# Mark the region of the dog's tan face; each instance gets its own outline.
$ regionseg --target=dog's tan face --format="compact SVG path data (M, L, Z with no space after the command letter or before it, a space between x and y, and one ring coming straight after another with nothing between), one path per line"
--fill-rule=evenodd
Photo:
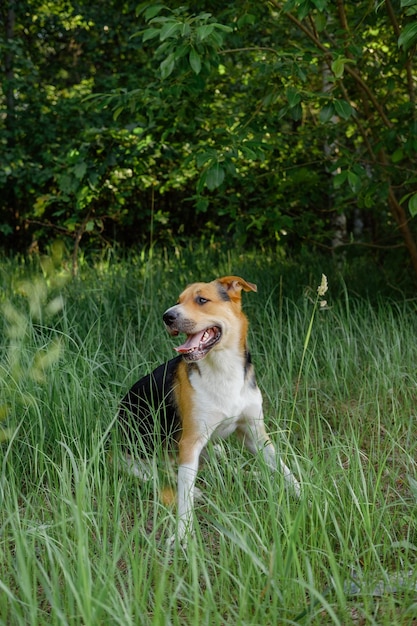
M247 322L246 318L241 311L241 290L250 291L257 291L257 286L237 276L227 276L215 280L209 283L195 283L187 287L181 294L177 304L167 310L162 317L169 333L173 336L184 333L188 336L185 343L175 349L184 356L185 361L194 361L202 359L213 349L241 343L243 347L246 338Z

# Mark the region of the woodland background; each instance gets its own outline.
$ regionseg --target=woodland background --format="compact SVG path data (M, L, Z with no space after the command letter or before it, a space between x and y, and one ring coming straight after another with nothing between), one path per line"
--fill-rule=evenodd
M413 282L417 274L416 216L417 210L417 142L415 52L417 37L417 0L358 1L326 0L248 1L160 2L60 0L7 0L1 4L0 179L0 246L7 253L43 250L57 239L64 241L75 269L79 256L118 246L131 248L183 246L191 237L223 249L256 247L271 250L280 258L305 251L372 260L393 282Z

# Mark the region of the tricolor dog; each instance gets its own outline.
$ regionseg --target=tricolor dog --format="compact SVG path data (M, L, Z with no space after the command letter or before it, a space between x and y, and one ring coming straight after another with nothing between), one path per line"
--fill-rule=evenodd
M178 532L171 540L178 538L183 544L192 530L192 520L195 483L201 455L210 440L235 433L252 453L262 453L267 464L274 472L280 466L286 480L299 497L300 484L277 454L265 430L261 394L256 382L254 371L247 345L248 320L241 309L241 291L257 291L257 286L237 276L226 276L207 283L200 282L189 285L181 294L177 303L164 313L163 320L167 330L173 336L185 333L186 341L175 349L180 354L139 380L123 398L119 414L119 423L123 432L129 438L138 437L140 445L152 451L156 441L174 439L178 444ZM127 455L131 469L139 471L131 456Z

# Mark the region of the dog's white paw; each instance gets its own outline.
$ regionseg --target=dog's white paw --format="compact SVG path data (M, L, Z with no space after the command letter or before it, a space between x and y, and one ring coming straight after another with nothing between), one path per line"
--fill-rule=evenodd
M187 541L183 539L180 541L176 534L174 534L168 538L165 543L165 545L167 550L174 550L174 549L178 542L179 544L184 550L187 546Z
M175 546L177 538L176 534L174 534L167 539L166 538L165 545L167 550L173 550Z
M177 545L178 545L185 550L187 548L188 542L194 535L192 526L191 522L187 523L185 520L179 519L176 533L174 534L166 540L166 547L171 550Z
M289 486L292 490L294 494L298 501L301 497L301 486L299 482L292 473L289 474L285 475L285 479L287 486Z
M286 485L290 487L298 500L301 496L301 486L299 482L289 468L285 464L280 458L281 469L283 473Z
M184 550L186 550L190 539L193 535L192 533L186 533L180 536L178 533L175 533L166 540L165 545L167 550L173 550L177 544Z

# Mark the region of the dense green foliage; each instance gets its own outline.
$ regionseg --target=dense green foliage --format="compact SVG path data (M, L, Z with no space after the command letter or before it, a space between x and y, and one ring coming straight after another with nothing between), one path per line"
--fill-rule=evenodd
M175 265L155 252L153 258L110 259L94 266L82 265L75 280L59 261L59 253L43 261L44 275L33 262L3 261L0 265L0 418L7 431L0 434L0 624L10 626L139 626L217 626L294 624L343 626L348 624L411 625L415 619L416 560L417 438L415 414L417 303L380 297L376 302L354 297L342 283L335 285L331 269L324 261L279 269L273 257L208 254L203 247L179 254ZM118 436L112 436L118 402L133 381L172 354L178 339L171 339L162 327L161 312L175 300L183 283L208 275L238 273L258 284L257 294L244 294L244 307L250 319L250 347L264 396L268 431L303 484L303 498L298 504L285 492L281 475L271 477L262 462L256 464L234 439L225 442L225 459L221 462L212 455L198 477L204 497L196 509L196 539L191 541L186 554L179 548L167 552L164 541L173 531L175 512L163 505L157 493L170 477L156 454L154 480L142 486L117 465ZM327 307L317 309L309 332L321 272L328 274Z
M94 247L120 242L129 245L180 242L193 235L221 243L275 245L294 250L303 245L330 248L337 244L370 244L382 263L390 249L396 250L396 264L417 269L414 216L416 209L417 128L413 60L416 38L416 0L360 1L300 0L220 3L216 0L190 3L121 2L91 3L85 1L9 0L2 4L1 52L4 75L0 97L0 134L2 161L0 172L1 241L7 249L21 249L59 236L70 239L76 257L81 239Z

